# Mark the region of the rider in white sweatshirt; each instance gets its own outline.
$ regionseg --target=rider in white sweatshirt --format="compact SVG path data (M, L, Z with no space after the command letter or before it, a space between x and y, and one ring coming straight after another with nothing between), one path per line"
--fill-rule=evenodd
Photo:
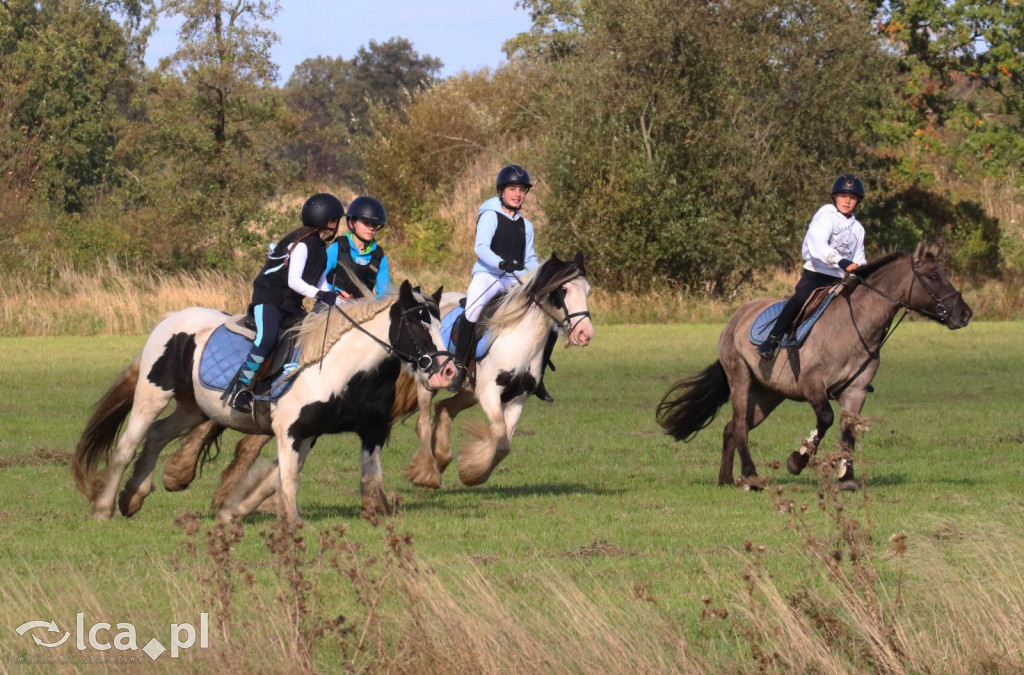
M832 203L822 206L813 217L802 244L802 256L804 260L804 270L794 292L780 313L768 337L758 348L759 355L766 359L773 359L778 351L780 342L813 290L820 287L834 285L848 272L852 272L866 262L864 251L864 229L853 214L856 207L866 194L861 179L851 174L842 174L834 181L831 194Z

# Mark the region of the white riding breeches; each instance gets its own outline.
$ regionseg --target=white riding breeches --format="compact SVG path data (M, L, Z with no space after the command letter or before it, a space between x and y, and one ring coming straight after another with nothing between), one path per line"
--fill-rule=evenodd
M465 316L468 321L476 322L487 303L499 293L517 284L517 280L512 275L495 276L486 272L479 272L474 274L466 293L466 305Z

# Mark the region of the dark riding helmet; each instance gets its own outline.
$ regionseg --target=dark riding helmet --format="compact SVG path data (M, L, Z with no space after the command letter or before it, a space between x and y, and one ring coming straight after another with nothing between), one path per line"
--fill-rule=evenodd
M344 207L341 201L333 195L325 193L318 193L307 199L302 208L301 219L303 226L318 229L327 229L328 223L335 220L340 221L344 213Z
M380 229L387 225L387 214L385 208L381 202L371 197L365 196L360 196L351 202L345 214L348 219L361 219L376 224Z
M860 178L852 174L842 174L835 179L830 195L845 193L856 195L859 199L863 199L865 195L865 189L863 183Z
M528 188L532 188L532 183L529 175L525 169L519 165L508 165L500 170L497 176L496 185L499 194L503 188L509 185L522 185Z

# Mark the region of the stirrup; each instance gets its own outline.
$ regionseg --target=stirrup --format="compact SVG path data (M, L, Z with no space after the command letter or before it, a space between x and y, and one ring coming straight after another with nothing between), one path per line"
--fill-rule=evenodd
M252 415L253 409L254 395L251 388L245 387L235 392L232 396L230 402L231 407L241 412Z
M779 341L773 340L769 338L765 340L762 344L758 346L757 351L758 355L763 359L771 361L776 357L780 347Z

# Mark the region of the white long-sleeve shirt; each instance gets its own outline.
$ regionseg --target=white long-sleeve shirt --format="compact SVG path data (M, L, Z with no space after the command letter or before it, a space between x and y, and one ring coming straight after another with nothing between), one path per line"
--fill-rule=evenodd
M816 272L838 277L842 277L845 271L839 267L840 260L850 260L860 265L867 263L864 252L864 228L852 214L847 218L832 203L821 207L813 217L802 244L802 255L805 269Z
M288 286L293 290L308 298L314 298L319 290L318 286L322 286L326 278L326 273L322 274L317 286L310 285L305 282L302 277L302 273L305 268L308 255L308 250L304 242L300 242L292 248L289 254L290 258L290 265L288 271Z

